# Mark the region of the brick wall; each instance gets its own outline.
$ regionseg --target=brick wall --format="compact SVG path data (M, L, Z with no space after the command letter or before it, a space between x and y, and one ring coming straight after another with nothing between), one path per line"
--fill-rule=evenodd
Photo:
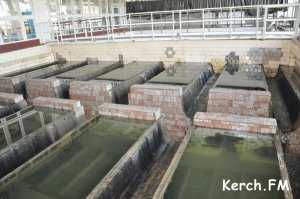
M298 155L300 155L300 128L296 129L293 133L292 131L288 136L287 152L290 153Z
M55 98L43 97L38 97L32 100L32 105L36 107L43 108L55 109L61 111L65 111L74 112L77 117L81 117L85 115L83 106L81 105L80 101L76 100L64 99Z
M71 82L70 87L69 93L70 95L70 99L79 100L82 104L88 117L89 117L97 113L97 110L98 106L104 103L110 103L114 102L113 93L112 91L113 85L111 82L107 81L98 81L94 80L96 81L89 81L85 82L81 81L75 81Z
M236 115L221 113L198 112L194 117L193 124L197 127L211 128L229 130L240 131L247 132L256 133L275 134L277 130L277 123L275 119L271 118L253 117Z
M168 133L176 139L182 139L184 136L188 127L190 126L190 121L185 114L183 107L183 86L160 85L158 84L145 84L143 85L133 85L130 90L129 97L129 104L134 105L152 107L159 107L164 118L164 122L165 122Z
M232 114L251 116L268 117L270 116L271 100L271 93L268 91L254 91L248 90L230 89L218 88L214 88L209 91L209 97L207 111L210 112L231 113Z
M0 80L0 90L1 92L14 93L16 92L15 86L19 83L18 79L11 78L5 77L1 77Z
M14 104L26 102L23 97L23 96L19 94L15 94L7 93L0 92L0 104Z
M113 104L105 103L98 107L98 112L99 114L104 116L115 117L133 119L151 121L155 121L159 119L160 117L160 109L158 108L147 107L131 105L125 105Z
M35 98L38 97L47 97L60 98L64 97L64 84L62 80L56 79L27 79L25 85L26 83L26 89L28 100L30 101Z

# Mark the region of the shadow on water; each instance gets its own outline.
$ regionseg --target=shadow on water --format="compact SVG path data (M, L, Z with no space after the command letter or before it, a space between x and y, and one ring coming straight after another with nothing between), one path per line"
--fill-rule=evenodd
M264 146L256 149L254 149L254 152L257 156L270 159L276 159L276 153L273 147L268 146Z
M236 151L235 144L238 144L241 140L242 142L243 138L233 137L235 136L231 136L225 135L227 136L218 133L214 136L209 136L205 138L206 144L208 146L212 146L220 148L223 148L227 150L227 151L234 152Z

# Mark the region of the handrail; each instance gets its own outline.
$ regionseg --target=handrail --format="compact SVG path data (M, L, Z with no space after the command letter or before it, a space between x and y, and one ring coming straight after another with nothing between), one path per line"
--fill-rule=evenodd
M60 43L67 41L75 42L83 40L88 41L124 40L151 39L186 39L190 38L197 39L218 38L222 37L232 39L245 37L258 39L277 38L294 38L299 35L300 7L300 3L293 3L289 4L258 5L208 8L181 10L177 10L150 12L134 13L119 15L102 16L58 21L53 23L50 28L52 37L52 41ZM279 9L281 16L275 16L270 14L270 9Z

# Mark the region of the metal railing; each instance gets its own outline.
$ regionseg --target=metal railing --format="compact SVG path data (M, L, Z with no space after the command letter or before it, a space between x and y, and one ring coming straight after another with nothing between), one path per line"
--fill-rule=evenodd
M299 34L300 6L299 2L294 4L284 4L245 6L212 8L168 11L137 13L122 15L105 16L90 18L73 19L68 21L59 21L52 24L50 28L51 32L51 40L57 42L98 41L125 40L173 39L238 39L245 38L266 39L289 38L296 38Z

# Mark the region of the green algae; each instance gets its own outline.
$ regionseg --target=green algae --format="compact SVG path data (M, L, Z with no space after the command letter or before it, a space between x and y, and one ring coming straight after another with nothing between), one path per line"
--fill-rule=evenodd
M91 191L95 187L114 165L138 138L150 125L140 124L133 122L118 121L107 119L101 119L84 129L82 134L77 138L62 151L50 158L40 166L32 170L26 175L13 184L4 192L0 196L11 199L70 199L68 198L77 199L85 198Z
M261 141L254 139L242 138L238 138L230 136L218 135L205 137L197 135L193 135L176 170L174 175L165 195L165 199L196 199L200 198L223 199L253 199L272 199L283 198L283 191L255 191L249 192L245 190L238 192L231 191L226 193L222 190L223 180L229 179L233 182L253 182L254 179L261 183L263 188L267 186L268 179L280 179L280 172L274 146L271 141Z

